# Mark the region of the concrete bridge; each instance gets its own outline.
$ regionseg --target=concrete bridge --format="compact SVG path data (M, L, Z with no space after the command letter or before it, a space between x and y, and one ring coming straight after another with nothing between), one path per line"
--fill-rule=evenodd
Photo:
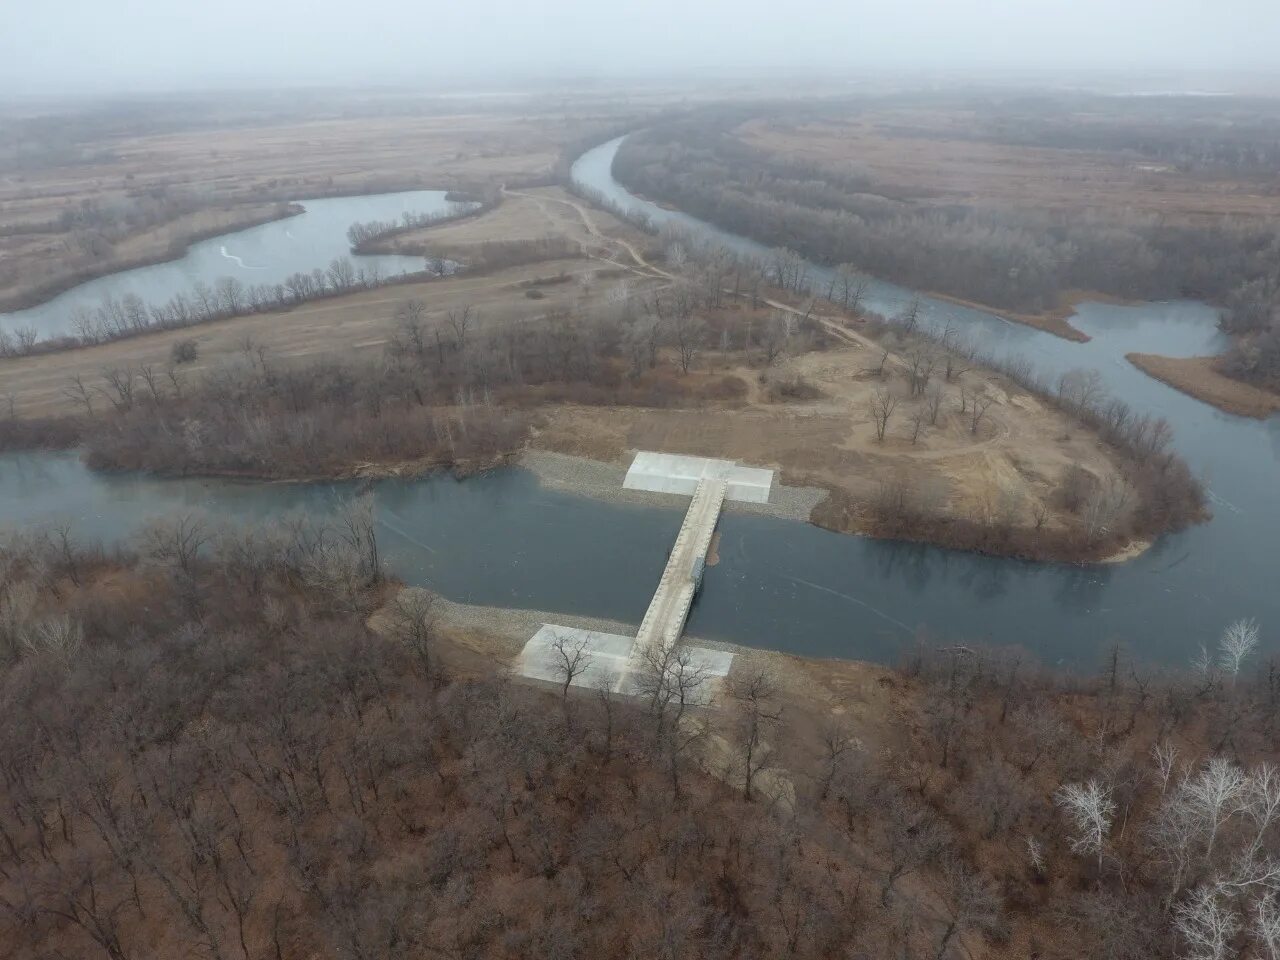
M692 493L692 498L651 601L634 638L545 623L526 644L516 669L526 677L553 682L564 682L563 656L556 646L570 645L584 655L588 665L572 680L575 686L599 687L603 682L622 693L634 693L635 679L666 663L669 652L680 642L691 605L700 587L710 545L726 498L758 503L768 502L772 481L772 471L741 467L729 461L642 452L638 454L624 484L625 488L668 493ZM707 677L727 675L733 656L725 651L692 648L690 655Z
M657 662L679 641L689 610L702 578L710 545L726 497L727 483L722 479L702 479L698 484L657 588L640 626L631 657L637 667L646 661Z

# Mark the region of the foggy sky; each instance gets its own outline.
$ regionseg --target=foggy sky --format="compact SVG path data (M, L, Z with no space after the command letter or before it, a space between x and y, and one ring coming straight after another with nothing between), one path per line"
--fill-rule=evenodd
M1280 0L758 0L486 0L446 3L433 0L24 0L0 0L0 89L20 94L274 84L373 83L450 79L492 83L522 77L631 77L668 74L856 71L874 68L1171 68L1272 72L1280 61Z

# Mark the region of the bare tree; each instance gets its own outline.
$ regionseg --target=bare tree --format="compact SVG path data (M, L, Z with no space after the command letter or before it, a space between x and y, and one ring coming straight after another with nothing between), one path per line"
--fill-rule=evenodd
M92 393L86 386L81 375L77 374L70 377L71 385L62 392L74 402L84 406L87 415L92 416L93 412L93 404Z
M918 326L921 312L921 302L919 297L913 297L904 310L895 318L895 322L899 325L905 334L909 335L914 333Z
M912 412L911 418L912 430L911 441L913 445L917 443L919 436L928 417L927 409L919 408Z
M123 369L113 368L102 372L110 390L104 391L116 410L122 412L132 408L134 394L135 376L131 369L127 368Z
M702 348L707 332L707 325L702 320L678 311L673 317L672 328L682 373L687 373Z
M1253 926L1254 938L1264 952L1265 960L1280 960L1280 894L1271 890L1256 901Z
M348 290L354 286L356 281L356 275L354 265L349 257L344 256L332 260L326 272L328 281L331 287L336 291Z
M1266 836L1270 827L1280 821L1280 771L1269 763L1264 762L1248 773L1239 808L1252 822L1255 828L1254 836L1244 856L1246 860L1254 860L1263 849Z
M886 432L888 423L897 405L897 398L892 392L886 389L877 389L869 401L870 410L875 428L877 441L883 442Z
M1151 755L1156 767L1160 782L1160 790L1161 796L1165 796L1178 756L1177 745L1168 739L1151 747Z
M459 353L465 353L469 334L475 322L475 317L471 306L468 305L456 310L450 310L447 314L447 322L454 335L455 345Z
M946 833L936 819L929 811L906 794L892 790L881 799L885 830L885 876L881 882L880 897L882 906L888 906L894 886L902 878L936 861L948 845Z
M1036 876L1043 877L1047 874L1043 846L1039 840L1029 835L1025 838L1028 860Z
M372 494L352 498L341 503L337 512L337 522L341 537L346 543L361 559L367 584L381 583L382 572L376 533L376 512Z
M551 648L555 655L554 668L560 681L562 704L567 706L567 697L569 688L591 665L593 658L587 649L588 641L586 635L577 633L571 634L557 632L552 635Z
M857 741L844 723L833 718L828 718L822 732L823 761L821 774L818 781L820 787L819 800L825 800L829 794L833 783L847 764L847 758L857 745Z
M1186 946L1186 952L1182 955L1188 960L1226 960L1234 956L1233 941L1241 927L1240 918L1229 902L1224 902L1215 889L1207 885L1196 889L1175 911L1174 926Z
M596 698L603 719L601 763L607 765L612 757L615 728L615 718L617 703L615 688L618 682L618 674L606 669L599 677L595 685Z
M1102 866L1103 856L1116 808L1111 789L1094 778L1085 783L1064 784L1055 795L1055 801L1067 814L1072 823L1073 833L1071 844L1073 851L1083 854L1096 855L1099 871Z
M927 412L929 424L936 427L939 417L943 399L943 392L939 387L935 386L927 391L925 395L925 408Z
M947 919L944 924L934 960L942 960L953 938L967 929L985 930L990 928L998 916L999 899L985 878L977 874L966 864L953 860L946 863L943 873L948 887L947 895L943 899Z
M223 276L216 281L216 295L221 309L227 316L234 316L242 312L244 305L244 286L237 278L229 276Z
M731 686L731 694L737 702L738 708L739 747L742 761L743 798L749 801L753 799L753 789L756 776L763 767L762 751L766 734L775 731L781 719L781 709L772 706L778 692L777 683L761 668L737 680Z
M1254 619L1240 619L1230 624L1225 630L1220 642L1219 665L1224 673L1230 676L1234 685L1244 661L1254 652L1259 640L1259 625Z
M925 347L915 347L907 352L908 371L911 396L919 396L923 394L931 377L936 362L936 358L932 350Z
M195 561L200 551L210 540L209 528L201 513L176 513L149 522L140 533L140 545L142 554L151 561L187 576L192 575Z
M157 404L161 400L160 381L160 376L155 367L150 364L142 364L139 369L139 373L144 382L147 386L152 402Z
M780 311L774 311L763 321L759 336L759 341L762 349L765 366L772 366L785 353L790 334L790 316Z
M435 637L434 597L426 590L407 588L400 591L390 605L388 611L388 623L391 634L408 648L420 662L424 671L429 673L432 666L432 648Z
M1185 781L1181 789L1201 823L1206 840L1205 860L1209 860L1212 856L1217 837L1222 827L1235 811L1235 807L1245 785L1245 776L1242 770L1224 757L1213 757L1204 765L1199 774Z
M985 393L973 393L971 401L971 433L976 435L980 424L988 409L994 401L994 398Z

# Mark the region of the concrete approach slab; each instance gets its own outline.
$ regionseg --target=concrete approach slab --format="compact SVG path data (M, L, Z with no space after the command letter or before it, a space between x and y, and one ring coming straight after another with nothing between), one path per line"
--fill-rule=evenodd
M525 646L515 666L516 672L525 677L559 685L564 681L563 660L555 647L558 638L564 638L570 656L580 649L586 666L574 679L572 686L598 690L606 682L612 690L627 695L638 693L633 654L636 638L544 623ZM715 681L728 675L734 655L730 652L692 646L688 648L689 668L700 671L707 680L695 693L694 702L708 703L717 688Z
M709 479L725 480L727 486L726 499L754 503L768 503L773 479L773 470L741 466L733 461L719 459L646 451L638 451L622 485L627 489L687 495L692 497L700 480Z

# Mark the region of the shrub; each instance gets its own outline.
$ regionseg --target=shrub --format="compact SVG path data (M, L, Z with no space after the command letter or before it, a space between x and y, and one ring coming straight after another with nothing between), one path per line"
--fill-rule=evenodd
M170 354L171 360L175 365L179 365L193 362L198 358L199 350L197 341L192 338L186 338L175 342L172 346Z

